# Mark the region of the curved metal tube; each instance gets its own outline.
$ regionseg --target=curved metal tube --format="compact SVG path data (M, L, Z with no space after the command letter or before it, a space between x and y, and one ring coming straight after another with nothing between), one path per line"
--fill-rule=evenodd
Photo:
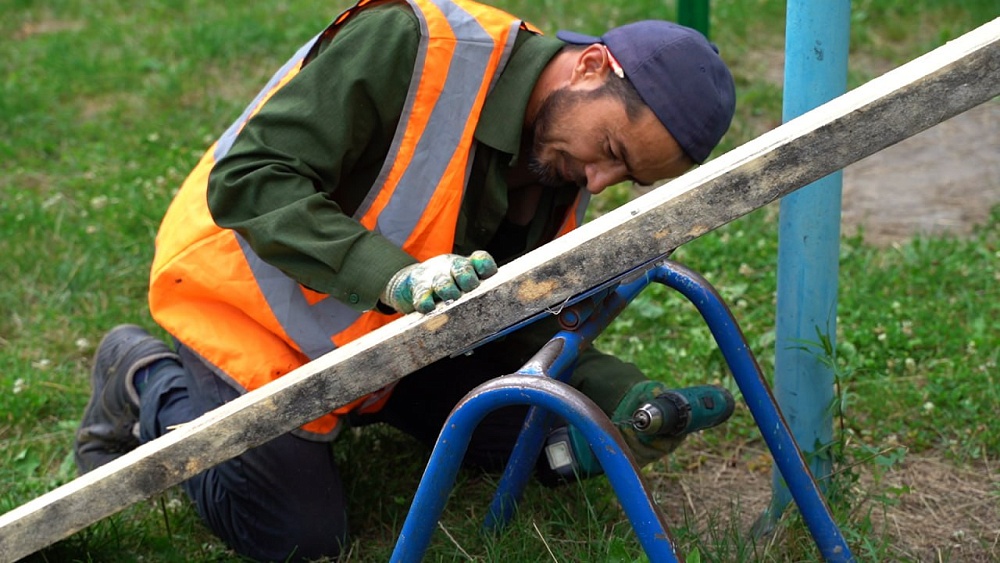
M640 543L651 561L675 562L679 560L668 534L664 518L644 482L633 458L618 431L594 402L571 387L553 379L528 375L512 375L495 379L478 386L456 406L442 431L423 476L394 550L391 561L398 562L418 561L422 558L451 490L474 429L489 412L504 406L526 404L542 408L562 417L580 430L591 445L635 530Z
M803 456L735 319L721 297L708 281L694 271L674 262L668 262L653 269L655 280L679 291L696 307L708 325L727 362L778 468L788 487L818 548L826 561L837 562L855 561L839 528L834 521L823 494L813 477Z

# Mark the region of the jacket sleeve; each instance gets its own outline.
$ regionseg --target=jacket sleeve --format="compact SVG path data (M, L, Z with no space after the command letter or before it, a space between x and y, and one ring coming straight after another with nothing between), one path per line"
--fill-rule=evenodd
M349 216L372 186L385 159L401 113L416 57L420 33L415 16L405 8L382 6L355 15L290 82L274 94L242 130L228 154L217 163L209 178L208 204L216 224L239 232L263 260L267 261L303 285L329 295L360 310L372 309L389 278L399 269L416 261L383 237L364 228Z
M593 400L609 417L630 388L637 383L648 379L636 365L605 353L592 346L581 352L569 382L575 388ZM508 336L505 340L505 345L514 347L518 350L526 350L528 358L539 350L559 331L558 320L553 315L542 319Z

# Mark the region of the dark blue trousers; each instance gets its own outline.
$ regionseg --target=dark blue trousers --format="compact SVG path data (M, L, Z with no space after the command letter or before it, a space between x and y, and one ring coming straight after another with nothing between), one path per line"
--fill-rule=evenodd
M348 539L348 523L343 483L329 443L310 441L288 433L189 479L183 485L206 525L239 554L262 561L304 560L338 556ZM522 351L509 350L503 345L479 348L474 355L439 361L400 380L386 406L379 413L354 418L353 425L387 422L432 447L452 407L473 388L486 380L516 371L529 359ZM156 365L141 395L140 424L142 442L147 442L239 396L239 392L217 377L196 355L183 346L177 346L183 365L167 360ZM465 462L488 470L501 470L517 437L527 408L511 407L493 412L476 429Z

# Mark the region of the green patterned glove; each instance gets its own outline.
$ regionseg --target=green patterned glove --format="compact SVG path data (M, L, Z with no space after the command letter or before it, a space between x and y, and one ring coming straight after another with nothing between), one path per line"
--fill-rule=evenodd
M685 435L677 436L647 435L637 432L631 423L632 415L638 407L667 391L666 385L657 381L643 381L634 385L625 395L616 408L612 416L612 420L623 436L641 468L671 453L683 442Z
M382 292L381 301L399 312L408 313L415 311L425 314L431 312L435 307L437 302L457 299L480 285L480 281L489 277L498 271L497 265L493 258L485 251L475 251L468 257L452 254L444 254L407 267L394 274Z

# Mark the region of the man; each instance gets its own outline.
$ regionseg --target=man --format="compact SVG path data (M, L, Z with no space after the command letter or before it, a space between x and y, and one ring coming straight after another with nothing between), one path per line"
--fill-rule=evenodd
M640 22L612 30L599 39L569 33L550 39L501 11L466 0L415 0L389 3L361 1L299 50L204 157L179 191L161 225L151 277L150 304L153 317L176 340L176 352L133 325L112 329L96 351L92 395L77 435L76 460L84 473L403 314L425 312L474 288L497 267L577 226L589 196L623 180L647 184L678 175L706 159L728 127L735 109L732 77L712 46L696 32L667 22ZM395 386L356 401L184 483L206 524L240 554L268 561L338 555L347 533L344 493L328 442L347 424L389 423L431 445L454 404L481 381L516 371L555 331L551 324L539 323L470 355L438 362L401 379ZM589 349L576 366L572 382L612 416L621 418L640 402L666 390L631 365ZM490 469L502 467L523 420L524 408L493 412L476 430L466 461ZM645 464L671 451L680 441L630 438L636 456Z

